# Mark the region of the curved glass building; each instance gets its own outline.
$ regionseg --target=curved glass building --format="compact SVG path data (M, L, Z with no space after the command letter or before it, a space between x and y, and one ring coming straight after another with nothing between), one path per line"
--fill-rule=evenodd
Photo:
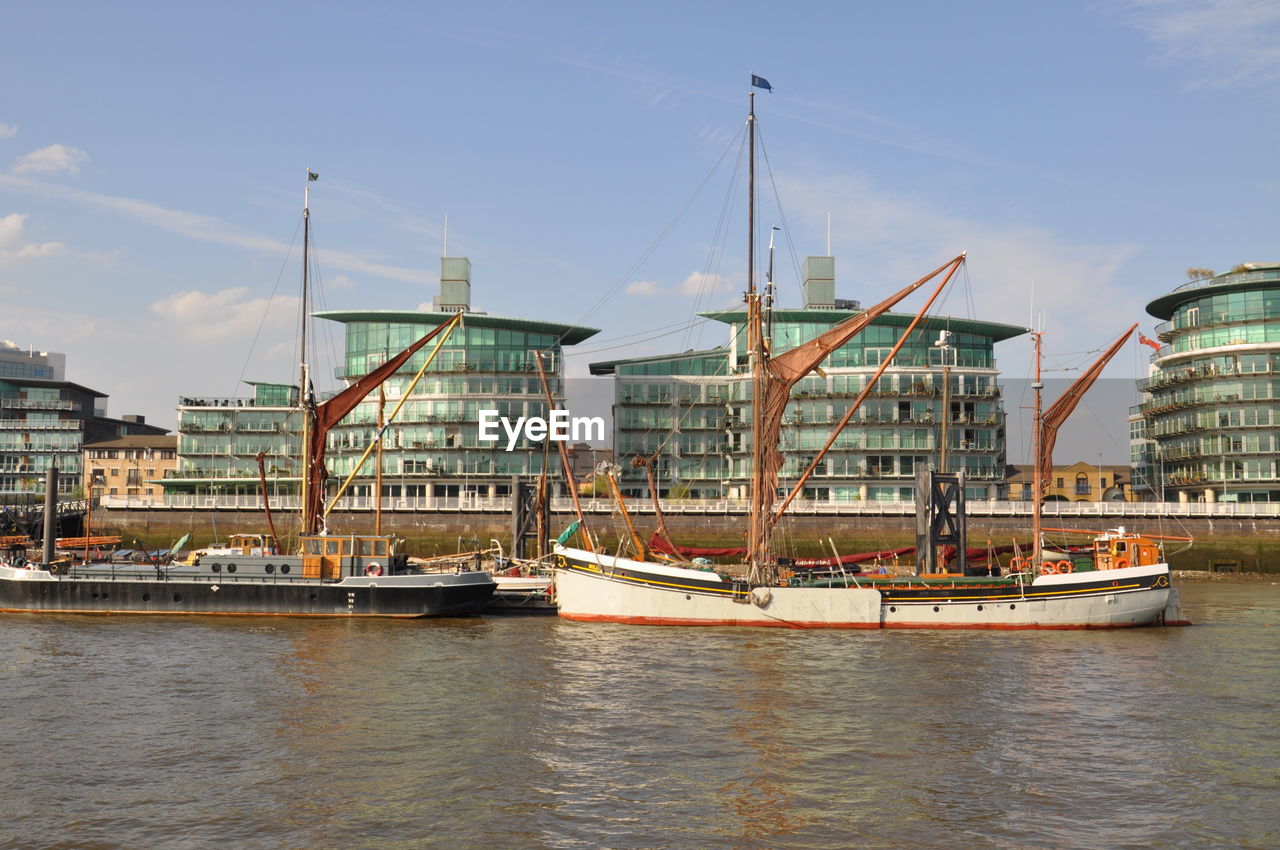
M953 473L964 470L969 499L1000 498L1007 484L1005 422L993 344L1026 333L1024 328L970 319L935 317L926 319L910 337L803 488L802 498L820 502L912 501L917 463ZM652 458L656 486L662 497L746 498L751 471L751 391L745 309L700 314L727 326L728 344L713 349L590 364L592 375L615 375L615 450L620 460L639 455ZM788 488L814 460L834 428L912 322L911 315L885 313L847 344L831 352L820 371L799 381L783 418L781 484ZM859 312L858 302L834 299L834 258L810 257L805 261L804 306L799 309L773 309L768 331L774 353L802 345ZM646 472L623 462L624 493L637 496L648 494Z
M1158 491L1167 499L1183 501L1280 501L1280 264L1245 264L1227 273L1192 281L1149 303L1147 312L1165 321L1156 329L1163 346L1153 357L1151 375L1138 386L1148 394L1141 408L1147 438L1157 444L1153 460Z

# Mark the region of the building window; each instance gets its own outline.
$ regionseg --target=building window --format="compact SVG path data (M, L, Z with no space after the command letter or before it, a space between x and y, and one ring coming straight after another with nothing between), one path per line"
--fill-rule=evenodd
M1083 472L1077 474L1075 485L1075 494L1085 496L1090 495L1091 489L1087 476Z

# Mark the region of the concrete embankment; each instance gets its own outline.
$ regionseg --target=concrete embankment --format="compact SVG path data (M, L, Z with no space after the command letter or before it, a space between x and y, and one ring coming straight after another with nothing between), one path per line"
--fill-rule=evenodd
M1280 572L1280 519L1250 518L1100 518L1096 520L1053 517L1045 520L1046 527L1096 531L1120 525L1146 534L1196 538L1193 547L1176 541L1166 545L1174 569L1266 573ZM188 532L195 547L237 532L266 532L266 521L259 511L95 510L92 523L95 533L120 533L125 546L163 548ZM914 545L915 521L911 516L831 516L797 515L788 517L779 525L777 551L802 556L829 554L828 537L842 555ZM509 546L510 516L500 512L443 511L439 512L385 512L382 530L405 537L412 554L427 556L471 548L473 540L486 547L493 538ZM702 546L741 546L746 519L740 514L677 514L666 517L669 530L678 543ZM1023 545L1030 542L1030 523L1028 517L996 517L971 517L968 525L969 547ZM371 533L374 521L371 512L331 515L328 527L340 533ZM620 515L595 514L588 520L594 532L609 545L627 533ZM652 514L640 513L634 521L645 538L656 528ZM296 532L296 520L289 515L276 515L277 529L282 533ZM574 518L558 512L550 518L553 536ZM1078 542L1084 539L1050 532L1049 539Z

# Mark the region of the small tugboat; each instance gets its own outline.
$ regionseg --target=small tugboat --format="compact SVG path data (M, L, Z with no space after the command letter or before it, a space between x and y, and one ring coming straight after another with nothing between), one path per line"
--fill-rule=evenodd
M439 336L427 365L462 317L460 313L325 402L317 403L306 390L310 385L305 353L309 235L309 188L305 196L302 286L302 358L298 401L303 423L302 518L296 554L282 554L273 530L270 544L263 535L235 534L227 546L207 548L185 563L107 564L87 563L76 565L55 561L48 545L42 564L27 563L23 556L12 554L0 564L0 611L120 614L194 614L404 618L479 615L497 587L489 573L463 565L435 572L410 565L394 538L383 535L331 534L324 524L325 445L327 432L432 339ZM53 496L47 495L45 540L52 541ZM56 493L56 476L50 476L47 492ZM308 183L316 177L308 170Z

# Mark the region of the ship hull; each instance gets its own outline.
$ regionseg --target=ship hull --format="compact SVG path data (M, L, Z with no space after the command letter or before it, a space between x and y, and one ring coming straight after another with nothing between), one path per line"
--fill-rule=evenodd
M146 578L136 575L75 576L53 575L42 570L22 570L0 566L0 612L96 614L227 615L318 617L378 617L405 618L470 616L479 615L493 594L495 583L484 573L431 576L353 577L337 581L277 578L273 580L224 576Z
M1014 579L867 579L814 586L758 587L754 589L710 575L567 548L558 551L556 589L560 616L569 620L661 625L725 625L803 628L1004 629L1098 629L1160 624L1170 603L1169 570L1164 564L1098 572L1040 577L1026 584Z

